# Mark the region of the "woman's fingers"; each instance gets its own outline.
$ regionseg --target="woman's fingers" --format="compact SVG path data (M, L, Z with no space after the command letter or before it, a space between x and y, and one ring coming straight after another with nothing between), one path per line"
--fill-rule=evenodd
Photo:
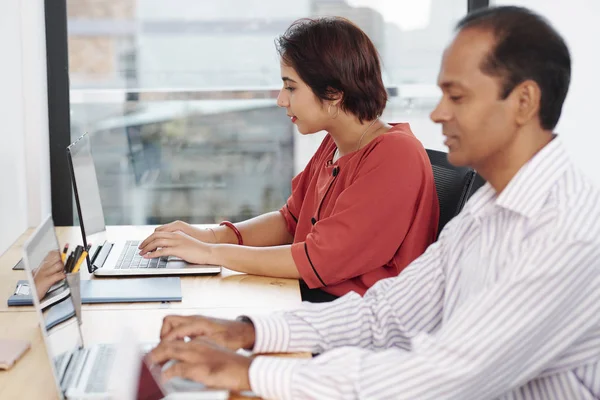
M162 247L172 247L176 244L175 239L179 238L172 233L168 232L153 233L140 247L140 255L143 255L147 253L155 250Z

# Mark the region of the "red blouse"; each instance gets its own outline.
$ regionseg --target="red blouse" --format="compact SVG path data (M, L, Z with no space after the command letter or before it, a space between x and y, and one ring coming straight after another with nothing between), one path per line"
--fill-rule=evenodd
M310 288L319 288L338 297L352 290L363 295L367 289L381 279L396 276L411 262L423 253L436 238L439 215L439 208L431 164L423 145L412 133L408 124L395 124L387 133L377 137L358 151L345 155L332 164L331 160L336 149L334 140L328 134L306 167L292 182L292 193L286 204L280 211L287 223L288 230L294 237L292 255L302 278Z

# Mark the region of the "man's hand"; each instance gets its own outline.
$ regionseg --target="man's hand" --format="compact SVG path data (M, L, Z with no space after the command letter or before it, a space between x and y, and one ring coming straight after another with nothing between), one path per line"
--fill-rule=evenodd
M186 337L195 338L203 337L217 344L232 350L236 350L241 348L250 349L254 346L255 336L255 331L252 323L239 321L218 319L199 316L182 316L172 315L164 318L160 334L161 341L172 341L181 340Z
M163 341L153 350L148 355L149 361L154 364L162 365L171 360L177 362L163 372L164 379L169 379L175 377L180 377L202 383L209 387L237 391L250 390L249 373L252 358L246 357L203 339L197 339L189 342L177 341Z

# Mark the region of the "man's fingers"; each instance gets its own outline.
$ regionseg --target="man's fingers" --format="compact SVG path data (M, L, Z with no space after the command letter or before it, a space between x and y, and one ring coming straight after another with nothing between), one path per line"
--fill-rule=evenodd
M204 383L208 374L208 369L205 363L193 363L179 362L174 364L163 372L163 376L166 380L170 379L174 377L180 377L186 379L192 380L197 382Z
M191 342L175 341L161 341L158 346L149 353L149 358L152 363L161 365L170 360L192 363L200 361L202 353L199 346Z
M175 340L182 339L186 337L194 338L195 337L206 335L207 330L204 324L198 321L179 325L180 326L174 327L174 328L163 337L160 338L163 340L170 341Z
M163 323L161 328L160 337L161 339L170 332L170 331L179 326L190 322L191 318L187 316L170 315L163 318Z

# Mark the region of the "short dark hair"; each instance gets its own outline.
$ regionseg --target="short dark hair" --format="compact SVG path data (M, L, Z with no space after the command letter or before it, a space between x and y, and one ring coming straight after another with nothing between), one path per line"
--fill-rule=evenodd
M476 28L492 31L496 40L495 47L481 65L482 72L502 79L501 99L507 98L514 88L525 80L534 80L540 88L541 94L539 117L542 128L552 130L557 125L569 87L571 71L571 60L568 48L562 37L544 18L525 8L513 6L503 6L483 9L470 13L457 24L457 30Z
M340 109L355 115L361 122L375 119L382 113L387 101L387 93L382 80L380 59L374 44L362 30L347 19L336 17L331 18L303 19L295 21L276 41L277 50L284 64L294 68L300 77L321 101L332 101L336 91L342 94Z

